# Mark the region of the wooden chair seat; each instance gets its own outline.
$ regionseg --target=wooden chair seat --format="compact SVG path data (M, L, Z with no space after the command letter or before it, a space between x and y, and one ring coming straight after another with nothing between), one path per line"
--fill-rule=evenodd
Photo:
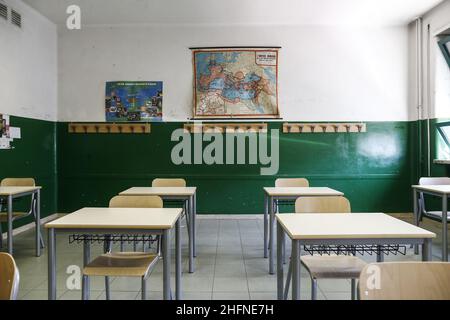
M139 252L118 252L114 253L109 253L101 255L85 266L83 270L83 274L89 276L113 276L136 277L145 277L150 269L158 260L158 256L155 254L151 254Z
M319 279L327 278L340 279L356 279L360 277L361 272L366 265L366 262L357 257L340 255L333 256L312 256L302 256L301 259L302 264L306 267L312 278Z
M13 221L15 219L24 217L30 214L29 212L12 212ZM0 212L0 222L6 222L8 219L8 213L6 212Z

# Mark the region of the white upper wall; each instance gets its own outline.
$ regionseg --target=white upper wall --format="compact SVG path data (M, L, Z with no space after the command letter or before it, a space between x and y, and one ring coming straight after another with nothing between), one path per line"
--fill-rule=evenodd
M145 0L24 0L59 25L64 25L66 20L66 8L70 5L77 5L81 7L84 25L105 25L144 24L148 23L159 24L167 24L238 25L244 24L249 25L325 25L329 26L344 25L369 26L405 25L443 0L275 0Z
M286 120L324 121L345 120L407 120L417 118L411 107L413 94L407 92L413 82L407 60L414 57L408 49L409 36L406 24L443 0L285 0L253 0L188 0L24 0L59 26L58 65L58 119L66 121L104 121L104 87L107 80L164 80L164 117L166 121L186 120L192 115L192 66L190 46L244 46L279 45L283 47L280 54L279 97L281 116ZM82 11L82 31L70 31L65 28L66 8L74 4L80 6ZM445 20L446 14L437 13L439 21Z
M164 121L184 121L192 116L192 59L189 46L261 46L268 45L282 46L280 53L279 88L279 100L281 115L285 120L322 121L395 121L408 120L408 32L406 26L376 27L344 26L216 25L135 25L131 26L96 26L84 27L79 32L60 28L58 44L59 68L59 110L58 119L62 121L104 121L104 93L106 81L135 80L164 80L164 100L163 105Z
M423 15L420 33L422 38L421 59L422 66L417 64L417 46L416 23L409 24L410 54L410 114L413 119L440 118L450 118L450 74L441 52L438 47L438 36L444 31L450 28L450 0L445 0L444 2ZM421 70L421 75L422 97L419 101L418 88L418 70ZM422 105L422 110L418 113L417 106Z
M57 119L57 30L56 25L27 5L20 0L0 0L6 5L13 8L22 15L22 25L21 29L0 18L0 97L0 113L53 121Z
M426 14L423 19L424 31L424 39L427 39L427 26L430 25L429 38L429 47L426 40L424 43L424 50L425 66L429 65L431 69L425 71L424 75L429 81L429 85L425 85L425 109L427 107L429 118L450 118L450 72L441 52L437 44L438 38L437 36L445 30L450 29L450 0L446 1Z

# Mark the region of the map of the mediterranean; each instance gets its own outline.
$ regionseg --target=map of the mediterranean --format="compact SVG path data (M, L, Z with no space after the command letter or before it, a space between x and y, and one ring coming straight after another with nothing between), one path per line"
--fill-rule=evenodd
M277 96L277 50L216 50L212 51L194 51L195 82L195 115L201 117L215 116L220 117L240 117L273 117L278 115Z

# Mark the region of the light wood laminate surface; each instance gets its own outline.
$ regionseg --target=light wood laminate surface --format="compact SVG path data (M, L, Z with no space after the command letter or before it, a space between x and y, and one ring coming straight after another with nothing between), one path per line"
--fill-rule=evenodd
M427 191L440 194L445 194L449 195L450 193L450 185L414 185L411 187L419 191L424 190L422 191Z
M348 239L381 238L435 238L435 234L426 230L382 213L347 213L343 214L339 213L334 214L326 213L306 213L304 214L276 214L277 219L291 239L301 240L310 239Z
M196 187L133 187L119 193L121 195L144 195L175 196L190 196L194 195L196 191Z
M175 224L181 214L182 209L178 208L84 208L60 218L46 224L45 228L66 229L130 229L139 229L143 230L160 229L171 229Z
M327 187L264 187L264 191L270 196L340 196L345 195L341 192Z
M42 188L39 186L30 186L28 187L0 187L0 196L6 196L19 194L27 192L31 192Z

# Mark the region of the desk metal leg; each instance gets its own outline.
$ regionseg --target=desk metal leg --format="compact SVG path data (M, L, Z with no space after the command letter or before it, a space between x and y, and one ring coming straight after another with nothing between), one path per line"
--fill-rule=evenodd
M89 240L85 240L83 243L83 262L84 268L90 261L90 249L91 249ZM83 283L84 281L83 288L84 293L83 296L83 300L89 300L90 298L90 277L83 277Z
M264 194L264 258L267 258L268 256L268 219L269 209L268 198L267 194Z
M277 299L279 300L283 300L284 282L283 257L282 246L284 243L284 231L280 223L277 223Z
M419 218L419 214L417 190L413 188L413 198L414 204L413 202L414 210L414 217L416 226L419 226L420 223ZM414 254L417 255L419 254L419 247L416 243L416 245L414 245Z
M292 251L291 255L292 271L292 300L299 300L300 298L300 242L297 240L292 240Z
M193 230L194 232L193 223L194 225L193 216L193 197L189 197L188 200L188 204L187 206L189 218L189 229L188 231L190 235L189 238L189 273L194 273L195 269L194 264L194 239Z
M8 253L13 256L13 225L12 206L12 197L13 196L9 195L7 201L7 207L8 205L7 213L8 217L7 222L7 241Z
M170 279L171 273L170 268L171 264L170 245L170 230L164 230L163 233L162 238L163 260L163 299L166 300L170 300L171 298Z
M36 225L36 237L35 242L36 240L36 255L38 258L41 254L41 234L40 211L40 190L38 189L36 193L37 200L36 205L35 219Z
M48 300L56 300L56 236L55 229L51 228L52 229L48 229Z
M192 218L193 232L192 237L193 235L193 256L195 257L197 256L196 251L196 220L197 210L196 203L197 205L196 197L196 193L194 193L193 198L193 213Z
M270 224L269 231L269 272L270 274L274 274L274 259L275 255L274 238L275 231L274 227L274 223L273 202L273 197L269 196L269 226Z
M181 250L181 241L180 222L181 217L176 223L175 228L176 253L176 300L181 300L182 298L182 290L181 279L182 275Z
M377 247L377 262L379 263L384 262L384 254L382 248L382 247L383 246L379 245Z
M422 245L422 260L425 261L432 261L432 240L430 239L424 239L424 243Z
M447 200L447 196L445 193L442 197L442 261L448 262L448 243L447 232L448 234L447 225Z

